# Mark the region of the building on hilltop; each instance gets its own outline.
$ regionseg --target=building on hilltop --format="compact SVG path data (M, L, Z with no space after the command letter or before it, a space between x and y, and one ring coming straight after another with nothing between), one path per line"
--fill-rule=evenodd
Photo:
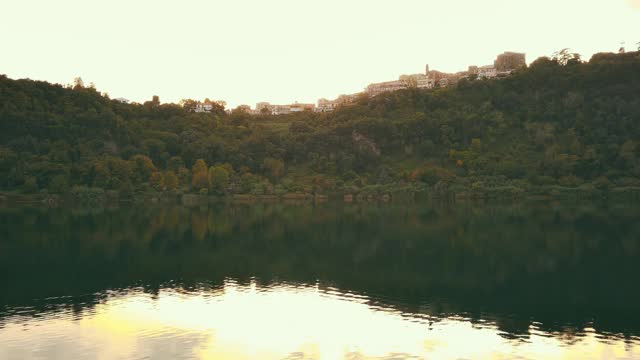
M400 81L403 81L408 88L419 88L424 89L433 88L435 83L429 76L429 72L422 74L401 75L399 78ZM427 67L428 70L428 64Z
M306 103L300 103L296 102L293 104L289 104L290 112L297 112L310 111L314 111L315 109L315 104Z
M314 110L316 112L330 112L335 110L338 106L342 106L354 103L357 99L363 93L358 93L354 94L343 94L339 96L334 100L329 100L325 98L318 99L317 105Z
M317 105L315 109L315 112L330 112L334 110L338 105L337 101L335 100L329 100L325 98L322 98L317 101Z
M216 101L212 101L207 98L203 102L190 99L186 99L181 101L182 106L187 110L192 112L201 113L208 113L221 111L225 109L226 102L221 100Z
M272 114L273 109L271 104L267 102L260 102L256 104L255 108L255 112L258 114Z
M482 79L486 78L489 79L494 78L498 76L497 68L493 65L487 65L485 66L477 67L477 71L476 76L477 74L478 79Z
M476 75L478 79L489 79L503 77L510 75L515 70L521 67L526 67L526 57L524 53L509 52L505 52L502 54L498 55L493 65L487 65L478 67L473 65L468 67L466 74L466 76Z
M413 88L422 89L431 89L435 87L445 87L454 85L459 81L466 78L489 79L507 76L517 69L526 65L525 53L505 52L498 55L493 65L477 66L469 66L467 70L454 73L447 73L435 70L431 70L429 65L425 64L425 73L402 75L396 80L368 84L364 93L341 95L336 100L331 100L324 98L319 99L316 104L295 103L287 105L273 105L267 102L260 102L256 104L255 110L251 110L247 105L245 110L252 114L264 114L281 115L304 111L325 112L331 112L340 106L354 103L361 95L365 94L371 97L387 92Z
M297 112L310 111L315 111L315 104L301 103L296 102L292 104L284 105L273 105L267 102L261 102L256 104L256 109L252 112L255 114L262 114L281 115L293 113Z
M426 70L426 74L420 74L402 75L396 80L369 84L366 89L366 93L370 96L375 96L385 92L390 92L404 89L413 88L428 89L434 87L436 82L439 81L431 77L431 71L429 71L429 65L426 65L425 70Z
M367 86L366 91L369 96L375 96L385 92L390 92L408 88L407 87L405 82L400 80L396 80L392 81L389 81L377 83L373 83Z
M526 67L526 54L522 53L510 52L505 52L502 54L498 55L494 62L494 66L499 73L510 72L517 69L521 67Z
M194 112L199 113L206 112L210 112L213 110L213 106L214 105L210 104L197 103L193 109Z

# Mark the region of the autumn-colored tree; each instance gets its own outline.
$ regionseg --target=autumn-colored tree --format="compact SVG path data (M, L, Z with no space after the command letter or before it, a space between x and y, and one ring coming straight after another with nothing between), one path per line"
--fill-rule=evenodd
M162 182L163 190L170 190L168 191L176 190L179 186L179 180L176 174L172 171L166 171L163 175Z
M195 163L192 169L192 186L195 190L199 190L203 188L209 188L208 171L206 163L203 159L198 159Z
M161 172L157 171L151 175L149 182L150 182L151 186L157 190L162 190L163 184L163 176Z
M156 167L153 162L148 156L144 155L136 155L131 158L131 160L134 164L133 176L137 182L144 182L148 181L152 173L157 171Z
M207 165L205 161L202 159L198 159L195 163L192 168L192 173L194 176L199 173L206 172L208 171Z

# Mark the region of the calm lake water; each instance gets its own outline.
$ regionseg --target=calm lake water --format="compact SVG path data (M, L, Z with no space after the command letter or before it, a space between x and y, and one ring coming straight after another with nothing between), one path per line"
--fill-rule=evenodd
M512 205L350 205L329 203L317 205L220 205L198 208L158 206L106 208L0 209L0 359L546 359L640 359L640 207L624 205L526 204Z

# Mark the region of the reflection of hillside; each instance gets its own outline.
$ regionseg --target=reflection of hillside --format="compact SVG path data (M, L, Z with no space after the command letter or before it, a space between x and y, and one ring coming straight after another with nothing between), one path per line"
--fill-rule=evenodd
M314 207L274 205L189 209L180 207L123 209L86 212L75 210L3 210L0 214L0 284L4 290L0 295L0 302L12 306L34 306L40 313L70 306L80 312L101 301L103 290L142 286L151 294L171 282L187 289L206 283L220 286L229 276L245 283L254 277L262 286L283 280L331 287L368 296L371 306L391 306L404 312L436 317L460 314L477 322L489 320L511 336L527 335L531 323L539 322L541 331L569 335L593 326L597 331L637 335L640 331L640 291L634 284L640 272L640 225L635 223L639 209L625 207L600 209L593 207L509 206L365 207L328 204ZM50 297L73 296L57 299Z

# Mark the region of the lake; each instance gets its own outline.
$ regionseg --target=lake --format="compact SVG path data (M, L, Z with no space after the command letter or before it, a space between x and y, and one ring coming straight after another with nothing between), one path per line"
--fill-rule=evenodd
M340 204L331 202L313 205L259 204L215 204L193 208L171 205L123 205L107 208L96 206L65 208L0 208L0 359L516 359L640 359L640 206L620 204L531 203L509 204Z

